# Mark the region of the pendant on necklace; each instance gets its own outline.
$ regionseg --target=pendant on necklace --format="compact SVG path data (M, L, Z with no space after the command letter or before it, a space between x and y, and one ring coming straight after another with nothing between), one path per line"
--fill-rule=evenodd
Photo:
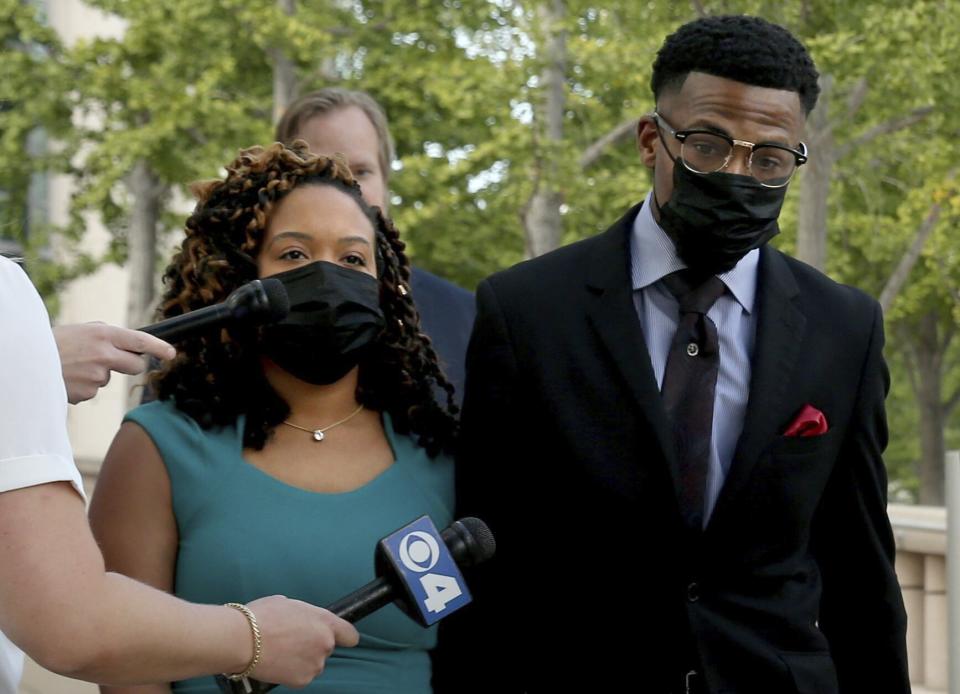
M324 440L325 436L323 431L318 429L313 432L313 437L315 441L320 442Z

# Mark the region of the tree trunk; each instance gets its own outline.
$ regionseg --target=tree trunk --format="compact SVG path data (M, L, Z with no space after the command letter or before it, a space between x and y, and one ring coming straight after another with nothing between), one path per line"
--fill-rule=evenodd
M156 251L161 201L165 189L147 161L139 158L127 178L127 186L133 198L127 240L129 283L129 292L126 323L131 327L140 327L151 320L156 292Z
M531 258L543 254L555 249L559 246L562 226L559 210L562 200L561 195L554 191L540 189L533 194L524 211L523 218L526 236L526 257Z
M921 451L918 470L920 482L919 503L931 505L944 505L944 469L945 447L944 428L946 417L942 391L943 371L943 359L946 345L942 345L938 333L938 317L936 312L930 312L921 318L917 326L906 335L916 375L914 390L919 412L919 428Z
M146 160L138 159L125 181L133 199L127 238L127 260L128 286L129 290L126 321L128 327L136 328L152 322L158 282L157 271L157 246L159 219L165 188ZM131 408L139 405L142 395L140 388L127 388L127 405ZM143 377L134 377L128 381L131 385L141 383Z
M297 86L295 70L292 60L285 54L281 48L277 47L269 50L273 66L273 123L278 122L286 109L296 96ZM294 0L278 0L278 5L281 11L288 16L293 16L296 10Z
M541 127L537 165L535 189L523 212L527 257L534 257L559 247L562 228L560 209L563 197L558 189L559 166L557 162L563 141L564 127L566 60L565 32L562 27L565 16L565 0L552 0L538 7L538 16L545 31L546 58L541 81L541 88L543 96L540 121Z
M923 221L918 228L913 240L906 253L902 256L895 269L886 282L879 298L882 310L887 313L904 285L923 250L925 243L936 227L941 214L941 203L936 201L936 194L935 199ZM946 182L952 182L958 170L953 169L947 175Z
M822 75L820 79L821 93L816 107L808 117L806 125L806 142L809 148L809 159L802 172L801 193L798 223L797 258L821 270L826 267L828 205L834 165L849 153L879 138L902 130L922 121L933 112L933 107L922 107L879 124L838 146L833 138L834 129L852 121L864 102L869 89L868 81L861 79L848 94L845 117L833 122L829 113L834 83L832 75Z
M833 170L836 159L832 128L828 111L833 80L828 74L821 77L821 94L817 105L807 120L807 135L809 158L802 170L797 242L797 258L821 270L825 267L826 254L828 202Z

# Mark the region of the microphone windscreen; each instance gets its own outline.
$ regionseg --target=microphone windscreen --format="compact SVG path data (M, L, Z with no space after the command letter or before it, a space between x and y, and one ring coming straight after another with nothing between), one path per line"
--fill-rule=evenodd
M289 297L283 284L279 279L273 278L266 278L261 280L262 285L267 298L269 309L269 314L266 322L270 323L277 322L284 319L289 313L290 308Z
M463 544L463 554L456 557L458 563L462 566L472 566L488 560L496 553L496 542L492 532L483 520L473 517L465 517L451 524L450 529L455 531L459 539Z

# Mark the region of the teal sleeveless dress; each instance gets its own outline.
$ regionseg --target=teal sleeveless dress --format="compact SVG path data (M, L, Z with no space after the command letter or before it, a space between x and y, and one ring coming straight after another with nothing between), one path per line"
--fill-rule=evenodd
M382 538L426 513L441 531L453 520L453 463L448 457L429 458L412 438L394 433L389 416L383 415L384 428L395 457L393 465L364 486L346 493L316 493L288 485L246 462L242 456L242 417L235 426L206 430L168 401L158 401L136 408L124 418L141 426L156 444L169 475L179 539L174 594L186 600L202 603L248 602L262 596L280 594L323 607L374 579L374 546ZM429 650L436 645L436 627L423 629L392 604L357 622L361 644L353 649L336 649L321 676L303 691L330 694L426 694L432 691ZM173 683L175 692L219 694L212 676ZM280 687L275 692L295 691Z

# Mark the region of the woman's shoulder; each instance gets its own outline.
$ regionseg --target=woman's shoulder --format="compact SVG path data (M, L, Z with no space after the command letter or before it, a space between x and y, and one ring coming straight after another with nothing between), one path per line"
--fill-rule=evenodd
M131 421L141 426L149 431L156 427L176 425L189 425L193 420L190 416L177 408L173 400L156 400L139 406L126 413L124 421Z
M388 412L384 411L381 415L385 433L398 461L412 459L424 462L435 463L439 466L452 465L452 456L442 452L436 455L430 455L424 447L420 444L418 435L404 430L395 426L394 420Z
M215 445L221 442L232 447L242 422L234 426L207 428L202 427L191 415L178 408L174 400L158 400L138 406L125 415L124 422L133 422L141 426L161 449L173 444L178 445L200 441Z
M382 416L384 429L395 456L395 463L424 481L431 480L442 488L452 485L453 475L453 456L443 452L432 455L421 445L416 434L402 431L395 428L394 423L388 413L384 412Z
M131 422L140 426L155 445L168 472L175 489L181 489L217 473L221 465L232 464L242 447L237 427L223 427L204 429L193 417L179 409L172 400L159 400L142 405L125 414L124 423Z

